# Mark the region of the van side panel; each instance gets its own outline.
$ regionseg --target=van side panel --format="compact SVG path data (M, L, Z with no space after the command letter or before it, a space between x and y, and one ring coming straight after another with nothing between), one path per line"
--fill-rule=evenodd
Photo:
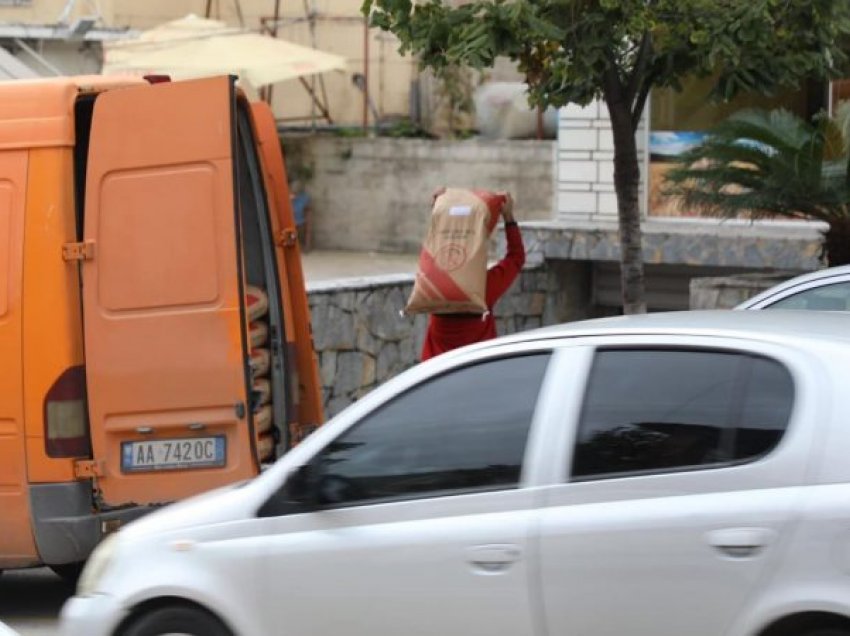
M51 386L69 368L83 364L83 348L78 263L63 261L62 244L76 241L75 216L72 190L73 176L73 163L71 147L35 149L30 154L26 224L24 295L26 301L23 337L26 362L24 366L28 477L31 483L74 482L73 459L48 457L45 448L44 400Z
M27 172L27 151L1 151L0 156L0 250L0 349L3 368L0 374L0 509L2 513L2 531L0 535L0 568L32 565L39 562L31 528L26 471L23 417L22 306L22 248L24 237L24 214Z
M257 474L259 468L252 449L253 436L247 406L247 378L237 242L233 160L233 91L228 77L113 90L98 97L93 112L86 191L85 239L94 243L93 259L83 261L85 352L93 455L102 473L97 483L105 506L167 502ZM214 438L227 455L223 466L156 468L153 445L162 451L161 459L174 456L175 441Z
M298 241L285 238L294 235L296 229L283 157L273 115L268 105L263 102L255 102L251 104L253 121L259 145L270 206L272 230L276 238L275 242L284 306L287 345L297 370L297 430L289 431L295 443L323 421L321 394L316 356L314 349L309 308Z

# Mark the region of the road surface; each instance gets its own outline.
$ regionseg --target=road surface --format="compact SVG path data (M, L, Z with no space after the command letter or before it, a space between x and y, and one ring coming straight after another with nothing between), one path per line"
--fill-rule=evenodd
M51 636L57 632L57 617L63 603L73 592L72 587L64 583L47 567L29 570L7 571L0 576L0 620L24 636Z

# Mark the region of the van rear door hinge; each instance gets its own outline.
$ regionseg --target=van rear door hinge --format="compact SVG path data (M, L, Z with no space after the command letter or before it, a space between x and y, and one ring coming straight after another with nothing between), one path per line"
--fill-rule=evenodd
M75 477L78 479L86 479L103 476L102 466L103 462L100 460L78 460L74 462L74 467Z
M297 242L297 232L291 228L282 230L278 233L276 243L280 246L285 247L289 247L294 246Z
M68 261L91 260L94 258L94 241L86 240L88 241L67 243L63 244L62 251L63 260Z

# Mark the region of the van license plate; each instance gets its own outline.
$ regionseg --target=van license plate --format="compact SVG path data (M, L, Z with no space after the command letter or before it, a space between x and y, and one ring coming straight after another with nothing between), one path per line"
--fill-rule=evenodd
M203 437L122 442L122 472L132 472L217 467L226 465L226 436Z

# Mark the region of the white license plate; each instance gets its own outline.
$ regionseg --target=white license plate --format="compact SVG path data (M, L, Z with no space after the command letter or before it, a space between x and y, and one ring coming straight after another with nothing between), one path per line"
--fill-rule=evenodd
M122 471L127 472L198 468L224 466L226 462L226 438L221 436L122 442Z

